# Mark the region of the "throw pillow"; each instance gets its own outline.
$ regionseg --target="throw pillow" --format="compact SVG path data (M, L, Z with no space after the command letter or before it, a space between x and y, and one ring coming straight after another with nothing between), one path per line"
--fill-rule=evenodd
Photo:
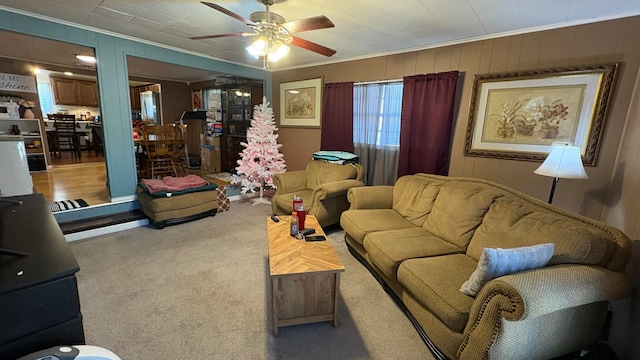
M470 296L476 296L485 283L495 278L506 275L522 271L546 266L554 252L554 243L547 243L531 246L508 249L495 248L484 248L480 258L476 269L459 290Z

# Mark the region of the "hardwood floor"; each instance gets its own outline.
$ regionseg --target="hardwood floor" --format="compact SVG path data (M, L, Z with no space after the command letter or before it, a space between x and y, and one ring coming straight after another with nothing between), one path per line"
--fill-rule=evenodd
M37 192L43 194L47 201L56 201L78 199L83 199L90 205L97 205L111 202L107 186L106 167L104 157L100 156L84 151L81 158L74 158L70 152L63 152L61 158L54 158L52 162L53 169L43 172L31 172L32 180Z
M90 205L106 204L110 202L106 173L106 164L103 156L83 151L81 158L74 158L70 152L63 152L61 158L53 158L53 169L47 171L31 173L33 183L38 193L42 193L47 201L56 201L82 199ZM199 175L208 180L216 183L221 186L228 185L230 183L209 177L198 169L188 172Z

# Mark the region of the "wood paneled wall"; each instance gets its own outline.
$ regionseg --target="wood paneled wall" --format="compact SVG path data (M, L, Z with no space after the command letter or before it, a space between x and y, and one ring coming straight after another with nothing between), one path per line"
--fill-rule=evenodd
M633 252L627 271L634 287L640 286L640 193L640 64L640 16L622 19L506 37L401 54L273 73L274 111L278 119L279 107L279 83L323 76L326 82L382 80L400 78L406 75L457 70L462 72L462 86L455 124L450 172L450 176L465 176L492 180L517 189L543 200L547 200L552 179L532 174L540 163L463 156L467 129L470 99L474 74L613 62L622 63L604 132L597 166L586 168L589 180L560 180L554 198L554 204L564 208L608 223L621 229L634 240ZM635 359L640 358L640 296L635 290L631 296L612 304L614 313L609 340L620 358ZM280 140L289 171L302 169L320 145L320 129L280 128Z
M324 82L361 81L399 79L407 75L459 70L463 78L454 130L450 176L465 176L492 180L517 189L543 200L548 199L552 178L532 174L540 163L534 162L468 157L463 155L467 129L470 99L474 74L612 62L622 62L613 101L610 110L597 166L587 168L588 180L561 180L558 185L553 204L601 220L608 196L610 180L614 168L640 61L638 37L625 34L637 34L640 23L640 16L623 19L473 42L425 50L293 70L274 72L273 77L273 104L275 115L279 118L279 83L323 76ZM283 145L282 150L289 170L302 169L320 145L320 129L280 128L280 141Z

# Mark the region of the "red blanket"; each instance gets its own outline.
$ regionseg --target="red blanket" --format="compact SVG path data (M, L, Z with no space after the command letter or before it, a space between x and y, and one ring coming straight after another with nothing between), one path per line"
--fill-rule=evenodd
M142 179L141 181L146 187L150 194L161 191L177 191L201 187L209 184L208 181L196 175L191 174L183 177L175 177L167 176L161 179Z

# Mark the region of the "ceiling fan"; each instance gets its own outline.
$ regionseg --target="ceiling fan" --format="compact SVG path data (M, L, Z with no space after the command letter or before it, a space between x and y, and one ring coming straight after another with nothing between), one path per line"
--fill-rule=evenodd
M198 40L233 36L254 37L259 37L254 43L246 48L248 52L257 58L263 57L265 69L269 62L277 61L289 53L289 44L329 57L335 54L336 50L318 44L292 35L294 33L318 29L331 28L335 26L326 16L322 15L304 19L286 22L285 18L278 14L268 11L277 0L260 0L266 7L266 11L253 12L248 19L216 4L202 1L201 3L232 17L244 23L250 28L252 32L240 32L193 37L189 39Z

